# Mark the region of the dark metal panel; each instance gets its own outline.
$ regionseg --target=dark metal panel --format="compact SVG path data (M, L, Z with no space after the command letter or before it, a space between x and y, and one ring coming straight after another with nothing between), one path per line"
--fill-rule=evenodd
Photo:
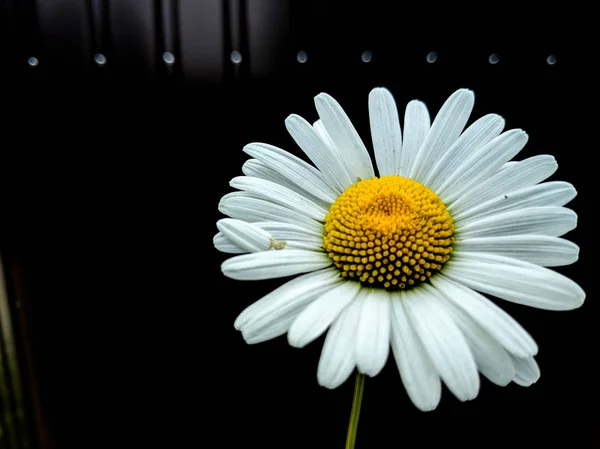
M161 29L162 33L162 52L169 52L175 55L178 53L178 31L179 27L178 20L178 4L177 0L160 0Z
M187 80L216 82L221 80L223 76L224 56L224 41L223 10L222 3L226 0L179 0L179 15L182 69Z
M111 38L113 46L115 63L118 68L119 75L133 78L141 76L145 77L154 75L158 66L157 55L156 17L154 4L153 0L110 0L109 5L109 15L111 27Z
M80 70L89 66L92 57L89 46L90 41L89 18L86 2L75 0L37 0L37 7L38 20L44 45L44 55L39 58L41 64L45 64L51 70L51 74L58 74L62 76L80 76Z
M106 56L110 54L112 49L110 26L109 3L105 0L89 0L89 6L90 30L91 42L90 47L97 65L105 65L109 60L103 61L95 55L101 55Z
M247 14L250 61L250 70L253 77L271 76L277 74L292 58L288 44L288 40L290 24L289 9L289 1L274 2L269 0L248 0Z
M110 31L108 2L105 0L89 0L89 8L91 23L91 33L94 53L99 52L106 51L106 48L110 46Z
M43 53L41 36L35 0L14 0L2 2L0 12L0 49L5 56L0 62L1 67L0 78L11 78L31 80L42 77L43 67L39 69L39 59Z
M178 6L178 0L161 0L155 4L155 8L157 33L157 50L159 53L159 58L162 62L160 73L167 76L170 81L177 81L180 77L181 69L179 37Z

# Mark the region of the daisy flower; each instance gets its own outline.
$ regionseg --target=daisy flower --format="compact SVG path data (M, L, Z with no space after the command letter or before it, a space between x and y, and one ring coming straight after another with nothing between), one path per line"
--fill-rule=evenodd
M285 335L292 346L303 347L327 332L317 370L318 384L332 389L342 384L354 370L372 377L380 372L392 352L407 394L419 410L434 410L440 401L442 381L461 402L476 398L480 385L480 374L499 386L515 383L526 387L537 381L541 373L534 357L539 350L533 338L512 318L485 295L541 309L568 310L581 306L586 294L575 282L548 268L575 263L580 249L560 236L577 227L577 215L565 206L577 193L571 184L559 181L544 182L558 167L551 155L539 155L519 161L510 161L524 148L529 136L521 129L504 130L504 118L488 113L466 127L474 104L474 92L462 88L451 95L431 122L427 107L416 99L407 104L402 124L392 94L384 88L374 88L368 98L374 164L367 149L345 112L333 98L323 92L314 98L319 118L313 125L295 114L285 120L290 135L314 165L267 143L251 143L243 149L251 157L242 168L244 175L230 180L235 191L223 196L218 209L230 218L219 219L213 245L223 252L240 254L223 262L222 273L235 280L257 280L297 276L242 311L234 324L249 345Z

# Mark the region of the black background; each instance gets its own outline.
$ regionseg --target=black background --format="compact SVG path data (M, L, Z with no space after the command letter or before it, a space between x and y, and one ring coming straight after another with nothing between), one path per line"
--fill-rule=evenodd
M580 194L569 204L579 215L579 226L566 237L581 246L580 260L572 266L557 268L585 288L588 298L582 309L558 314L499 301L537 340L542 377L535 386L500 388L483 379L479 398L462 404L446 390L436 412L420 413L407 398L392 358L379 376L367 380L356 448L461 446L560 447L599 447L595 326L598 310L592 285L594 171L587 159L596 143L584 121L590 103L590 52L584 11L544 10L527 17L519 10L451 14L426 5L420 12L367 2L361 7L329 2L210 1L150 2L61 2L3 2L2 7L2 145L0 166L2 204L0 241L22 355L23 368L36 442L45 447L141 447L159 443L166 447L291 447L332 448L344 445L354 378L332 392L318 386L315 374L324 337L301 350L288 347L285 337L250 347L233 327L234 318L248 305L281 284L281 280L242 283L223 278L218 265L228 257L212 248L218 201L247 158L241 149L247 142L267 142L302 156L285 129L284 120L291 112L316 121L313 97L320 92L330 93L341 103L370 148L367 97L373 86L389 87L401 111L410 99L423 99L433 117L447 97L459 87L471 88L477 97L471 121L492 111L506 118L506 128L526 129L531 139L517 160L537 154L554 154L560 167L552 179L572 182ZM242 50L243 63L236 67L228 60L231 49ZM160 58L165 49L175 53L176 65L167 67ZM96 51L107 55L107 65L98 68L91 58ZM308 52L305 65L295 61L299 50ZM39 66L30 68L26 58L38 54ZM373 52L370 64L360 61L364 50ZM433 50L439 59L430 65L424 57ZM498 65L487 62L491 52L500 56ZM557 55L556 65L545 63L549 54ZM91 13L95 5L103 6L101 15Z

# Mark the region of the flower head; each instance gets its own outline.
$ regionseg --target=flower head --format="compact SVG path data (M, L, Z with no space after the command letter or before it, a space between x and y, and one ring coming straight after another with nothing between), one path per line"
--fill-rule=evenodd
M466 127L474 102L474 92L461 88L446 101L431 124L426 106L416 99L407 104L402 125L391 92L378 87L369 94L369 115L377 174L366 147L340 105L326 93L314 98L320 119L312 125L295 114L285 120L289 132L314 166L277 147L260 143L248 144L243 150L252 157L243 165L244 176L234 178L229 185L238 190L222 197L218 210L230 217L218 221L214 245L223 252L241 254L222 263L223 274L237 280L257 280L298 275L244 310L234 323L248 343L257 343L286 334L290 344L301 348L327 332L317 372L318 383L332 389L343 383L354 369L373 377L384 367L391 348L404 385L413 403L421 410L433 410L440 401L442 381L462 401L474 399L479 392L479 373L501 386L513 382L527 387L538 380L540 372L534 358L538 349L534 340L518 323L483 294L542 309L567 310L581 306L586 295L576 283L546 267L568 265L578 260L578 246L559 237L576 227L577 215L565 206L577 194L571 183L545 180L557 170L556 160L547 154L511 162L527 143L527 133L518 129L503 132L504 119L490 113Z

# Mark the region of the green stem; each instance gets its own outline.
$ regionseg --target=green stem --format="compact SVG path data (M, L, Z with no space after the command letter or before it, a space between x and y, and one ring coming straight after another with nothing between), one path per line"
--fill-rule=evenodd
M345 449L354 449L355 445L357 430L365 382L365 375L361 373L357 370L354 392L353 400L349 424Z

